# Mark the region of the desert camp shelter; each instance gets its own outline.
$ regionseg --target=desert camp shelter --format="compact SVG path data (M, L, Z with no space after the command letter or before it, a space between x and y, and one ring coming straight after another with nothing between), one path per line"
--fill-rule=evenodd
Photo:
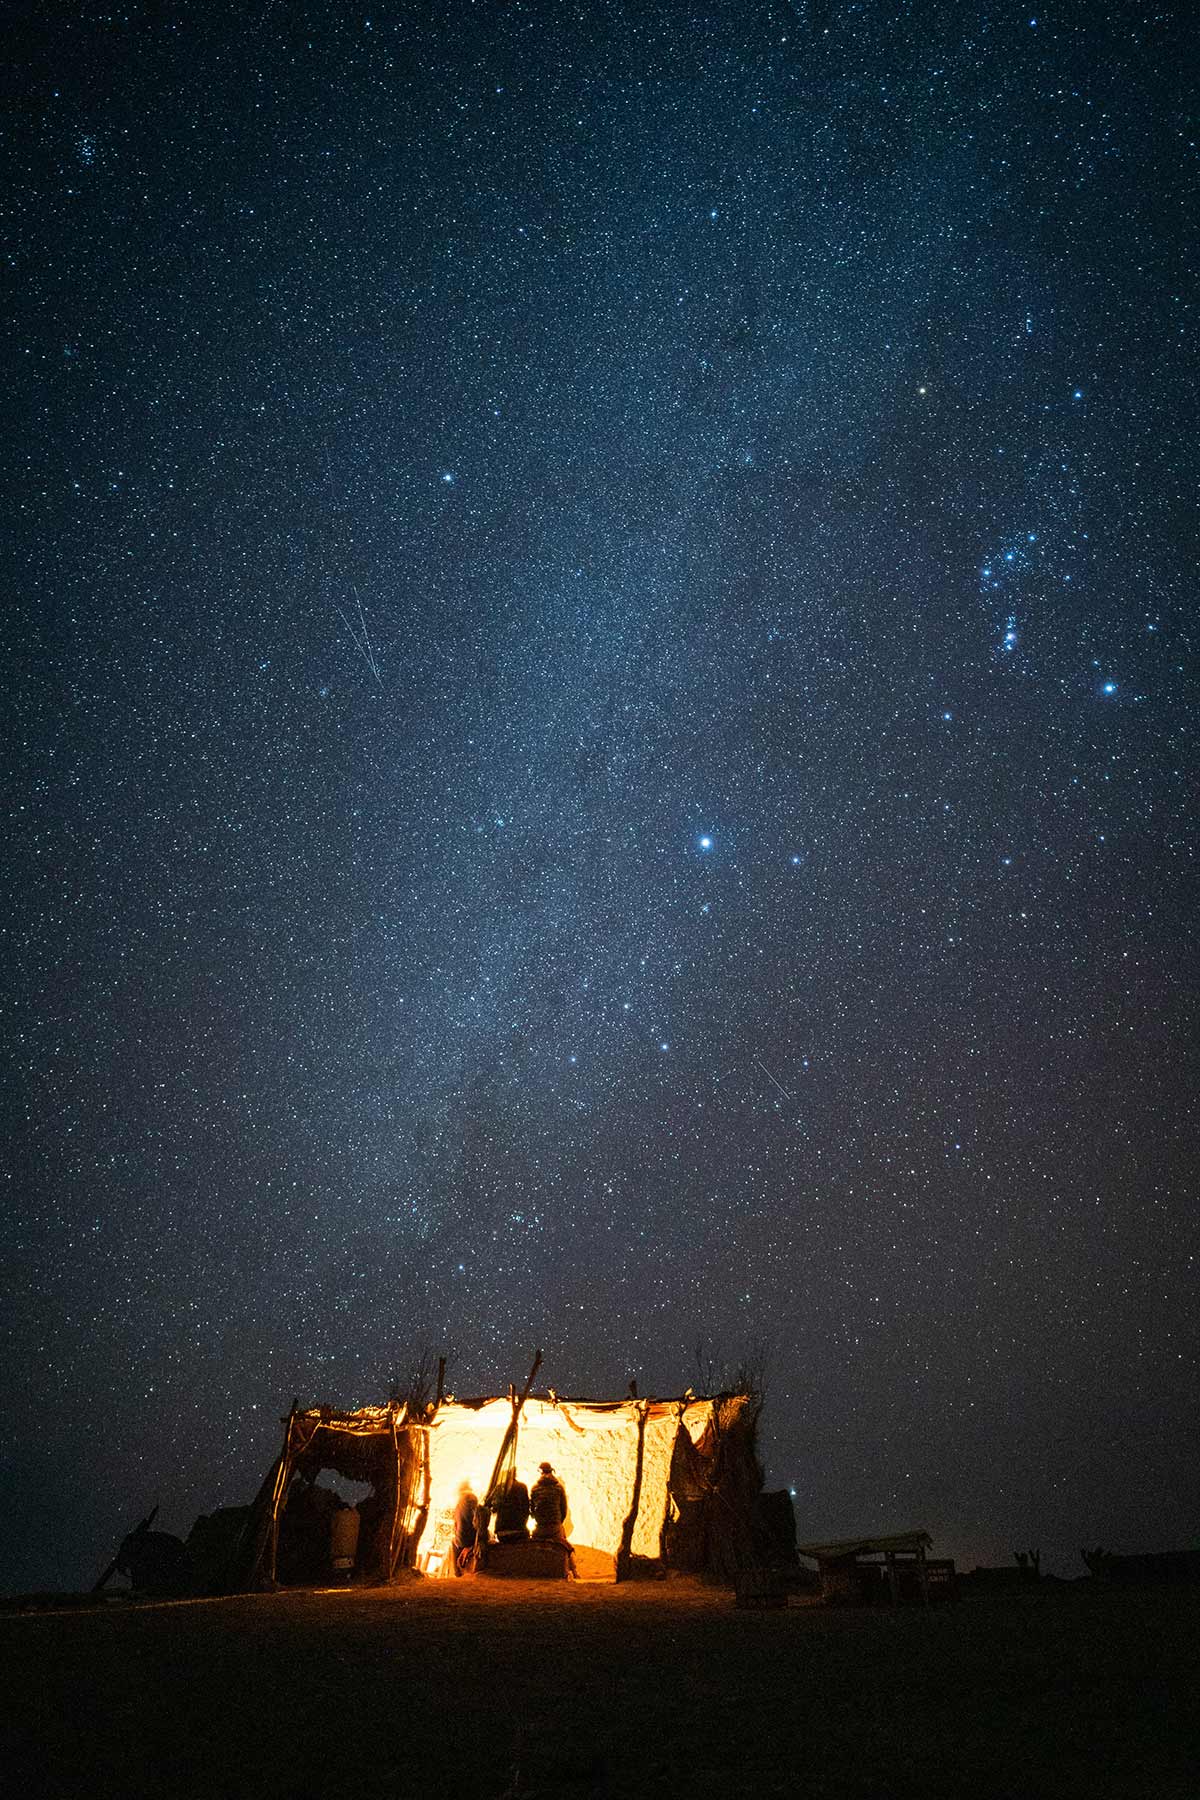
M931 1597L950 1597L955 1590L953 1561L928 1559L927 1553L933 1541L924 1529L901 1533L797 1546L797 1554L818 1562L822 1598L827 1603L874 1602L886 1595L894 1603L903 1598L918 1598L928 1605Z
M319 1472L329 1470L372 1489L358 1509L360 1520L353 1572L356 1580L387 1583L409 1569L432 1575L447 1572L452 1509L464 1480L484 1501L504 1465L531 1486L543 1461L551 1462L570 1500L567 1527L581 1579L615 1580L672 1567L730 1580L753 1558L752 1517L762 1478L753 1450L758 1398L745 1394L608 1401L559 1397L554 1391L516 1395L440 1400L414 1413L402 1402L341 1412L329 1407L293 1408L284 1423L284 1442L251 1507L226 1584L230 1592L274 1586L291 1578L286 1563L289 1517L301 1518Z

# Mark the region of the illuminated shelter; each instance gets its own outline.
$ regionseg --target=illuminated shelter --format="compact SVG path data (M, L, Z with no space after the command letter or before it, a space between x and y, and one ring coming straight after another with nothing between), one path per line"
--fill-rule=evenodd
M284 1442L252 1505L226 1585L231 1592L277 1585L280 1526L290 1497L324 1469L373 1486L359 1540L356 1578L369 1582L390 1582L406 1569L443 1573L449 1517L463 1480L483 1499L518 1412L515 1449L506 1458L530 1487L543 1460L552 1463L570 1500L567 1529L583 1579L612 1580L674 1568L730 1581L753 1561L752 1514L762 1481L754 1450L758 1398L746 1394L610 1401L561 1398L551 1390L516 1401L514 1396L442 1401L411 1417L403 1402L342 1412L326 1407L292 1410L285 1421Z

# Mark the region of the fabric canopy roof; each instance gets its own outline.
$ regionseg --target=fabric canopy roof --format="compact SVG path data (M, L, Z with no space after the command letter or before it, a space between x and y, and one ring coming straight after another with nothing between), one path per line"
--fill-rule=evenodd
M797 1545L797 1552L819 1562L838 1561L862 1555L897 1553L912 1553L932 1547L932 1539L925 1530L917 1530L898 1534L850 1539L821 1544Z

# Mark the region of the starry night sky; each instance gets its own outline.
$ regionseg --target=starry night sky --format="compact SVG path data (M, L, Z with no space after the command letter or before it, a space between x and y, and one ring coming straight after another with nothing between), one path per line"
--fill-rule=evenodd
M156 1496L167 1529L254 1491L289 1403L376 1401L421 1350L447 1351L457 1393L501 1390L544 1345L548 1381L573 1393L676 1392L697 1378L695 1344L726 1364L768 1347L767 1480L793 1487L803 1537L923 1525L967 1564L1037 1543L1049 1565L1080 1574L1079 1544L1167 1549L1193 1541L1197 1508L1194 604L1197 566L1195 37L1188 6L830 3L267 4L28 8L9 81L4 612L11 802L4 960L16 1080L8 1085L5 1516L26 1521L6 1585L86 1581Z

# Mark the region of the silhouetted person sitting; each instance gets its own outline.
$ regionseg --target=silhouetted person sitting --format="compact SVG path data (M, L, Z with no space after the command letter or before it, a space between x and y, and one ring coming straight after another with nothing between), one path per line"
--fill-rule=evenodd
M565 1488L548 1461L540 1464L540 1474L530 1496L530 1509L535 1520L534 1538L560 1542L567 1547L569 1568L575 1573L574 1554L567 1540L566 1527L568 1504Z
M567 1514L567 1498L564 1486L555 1474L551 1463L543 1462L540 1466L541 1472L530 1496L530 1507L535 1523L534 1536L562 1540Z
M453 1515L453 1527L452 1550L454 1574L458 1577L464 1573L464 1552L474 1552L477 1533L478 1502L469 1481L464 1481L460 1485Z
M522 1542L528 1537L527 1524L530 1513L530 1496L528 1488L511 1473L494 1496L492 1509L498 1543Z

